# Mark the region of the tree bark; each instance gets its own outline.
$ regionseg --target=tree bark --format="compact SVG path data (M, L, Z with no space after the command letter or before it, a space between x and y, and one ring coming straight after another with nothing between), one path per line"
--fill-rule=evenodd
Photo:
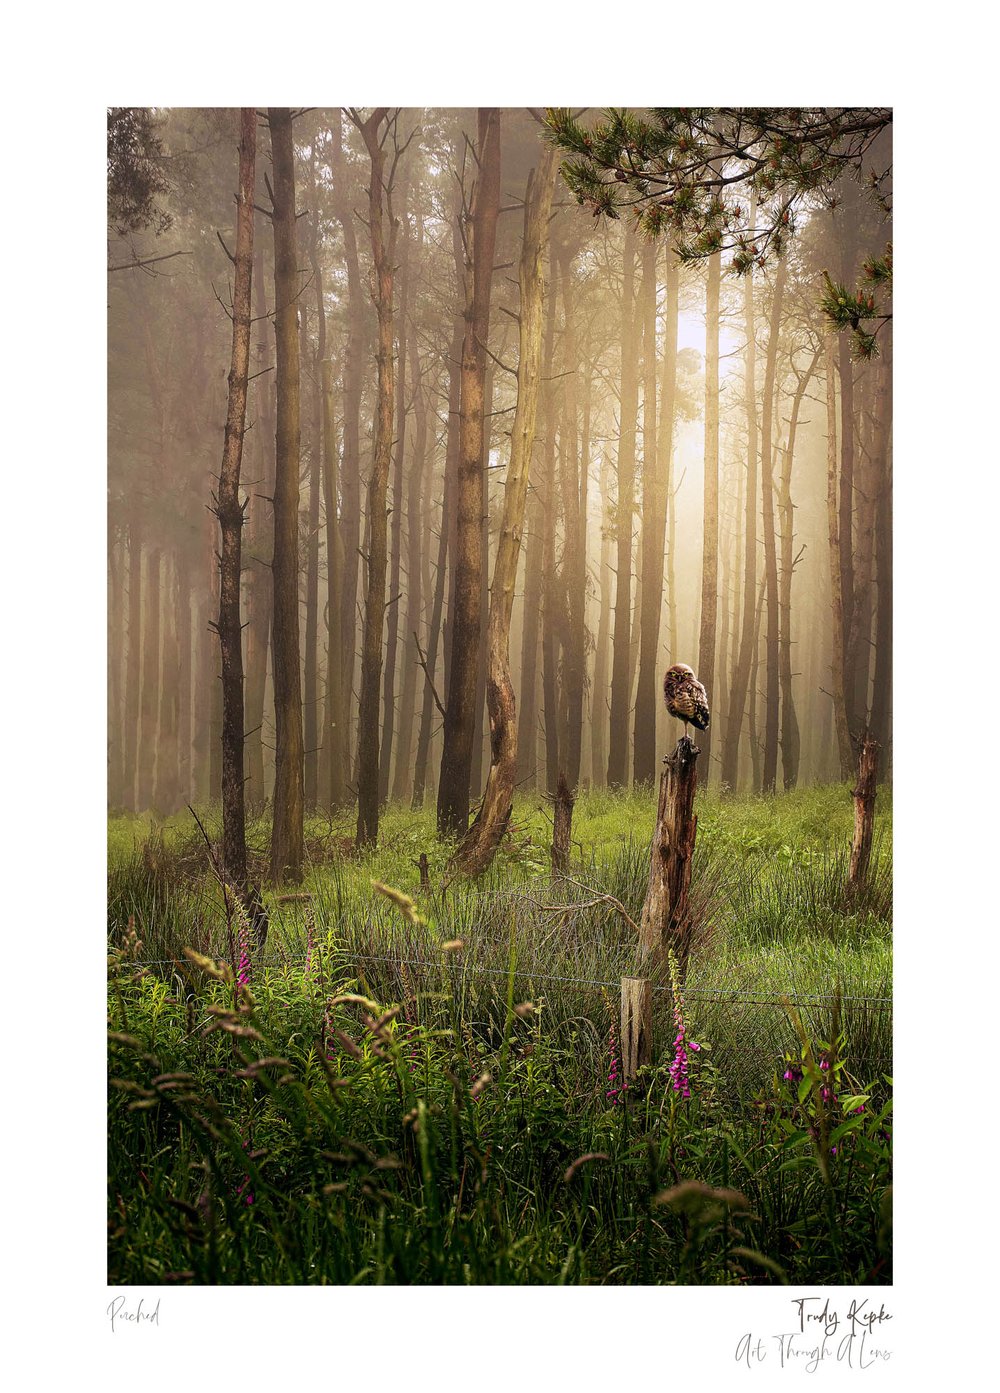
M510 673L510 627L524 519L529 472L534 439L541 351L543 298L542 261L545 251L557 163L556 147L546 144L539 169L529 175L519 275L520 293L518 391L505 486L502 518L491 591L487 637L489 662L487 690L492 760L480 809L454 857L454 865L466 874L478 874L490 864L509 821L517 772L517 740L516 701Z
M721 777L723 787L735 791L738 782L740 737L747 707L747 696L754 651L755 604L757 587L757 468L758 434L756 391L756 353L752 279L749 273L744 279L744 304L746 335L745 364L745 404L748 432L745 509L743 609L737 662L729 695ZM754 218L754 207L751 203L751 224Z
M767 622L766 637L766 685L762 788L764 793L774 793L776 784L779 728L779 626L777 552L775 527L772 437L776 367L783 295L788 265L783 255L779 259L773 288L765 369L762 426L762 520L765 564Z
M340 525L344 566L341 598L342 685L341 708L344 724L341 734L344 787L349 783L352 749L351 730L357 645L358 580L361 508L360 501L361 461L360 423L365 362L365 311L354 214L347 184L341 111L335 108L331 124L331 166L333 173L333 209L343 231L348 291L348 329L344 373L344 411Z
M395 386L395 457L393 463L393 497L391 514L389 604L387 608L387 638L383 676L382 721L379 766L379 802L383 807L388 799L396 713L395 687L399 628L402 609L400 588L405 447L406 443L406 391L410 240L409 221L406 213L407 191L405 184L401 190L402 211L402 249L398 268L399 312L396 321L397 344Z
M379 820L379 686L382 663L387 557L387 525L386 504L393 431L393 287L397 223L393 214L391 179L385 179L385 154L378 130L388 113L386 108L377 108L365 122L355 118L370 157L369 224L373 265L373 287L378 326L377 345L377 392L374 453L368 491L368 529L367 584L362 656L358 744L358 799L357 846L376 844Z
M483 107L478 113L477 177L467 226L465 325L462 354L453 638L444 727L444 742L438 793L437 824L440 835L464 834L468 826L477 678L482 637L481 610L482 520L485 503L483 483L484 395L492 277L500 192L500 110Z
M715 679L718 600L719 538L719 313L721 274L721 255L717 252L709 258L706 297L706 360L702 583L698 665L699 678L706 687L711 710L716 693ZM712 725L698 736L704 758L704 778L707 787L711 777Z
M554 804L553 831L551 850L551 868L554 876L567 873L569 867L574 799L564 775L560 772L557 783Z
M852 791L854 802L855 823L849 871L848 885L850 893L857 893L863 890L867 882L873 837L878 765L878 744L867 731L861 741L856 787Z
M794 509L791 488L795 443L800 410L805 391L815 371L820 356L818 349L804 374L798 374L789 421L788 437L784 451L779 505L781 518L781 556L779 612L781 715L781 747L783 787L787 791L797 786L800 758L800 735L792 688L791 637L791 587L796 560L793 556L794 542Z
M300 675L298 540L300 441L300 366L297 321L298 280L292 116L287 108L268 108L272 152L275 285L276 375L277 403L274 508L273 597L273 674L275 717L275 777L270 872L274 882L300 882L304 852L302 688Z
M566 619L562 666L566 739L561 744L561 765L571 791L579 785L582 748L585 677L586 529L586 497L585 472L581 468L578 428L578 381L579 367L572 285L572 251L563 243L558 254L559 279L564 313L563 358L565 377L563 385L565 411L560 466L561 489L564 526L562 575L564 582ZM540 339L542 321L539 317L538 327ZM540 177L548 177L544 166Z
M253 107L241 109L231 355L227 412L221 470L215 511L220 525L220 607L217 628L220 644L223 703L222 746L222 800L223 822L222 863L225 874L239 893L245 890L247 879L247 854L245 832L244 733L244 681L241 609L242 535L246 509L239 496L249 372L255 187L256 113Z
M313 411L304 413L308 429L307 446L303 453L308 459L308 505L306 517L305 625L303 663L304 808L313 813L318 803L320 746L318 651L319 647L319 553L321 474L321 404L318 364L319 352L311 349L307 328L306 306L303 302L300 309L301 346L300 363L307 363L311 353L313 364L313 378L311 396Z
M837 482L837 430L834 346L833 334L828 332L826 340L827 470L828 535L831 573L832 647L832 698L841 778L850 778L853 761L846 703L844 659L844 613L841 587L843 574L840 545Z
M631 626L631 597L636 427L638 403L638 342L635 326L634 294L636 233L630 224L626 229L623 256L621 375L616 534L616 588L612 667L608 784L613 787L628 786L628 741L630 706L629 673Z
M141 681L142 558L141 517L137 506L133 503L128 526L128 643L125 670L125 684L123 746L123 804L127 811L138 811L137 783L140 725L139 721Z
M656 302L657 297L655 243L647 242L642 247L643 276L642 290L644 397L643 410L643 473L641 554L642 594L639 616L638 684L635 701L633 744L633 777L635 784L652 783L655 776L656 752L656 709L659 693L659 633L663 594L664 556L666 521L666 480L662 472L663 454L659 449L656 416L657 357Z
M143 665L141 711L141 734L138 765L138 812L152 809L158 738L160 668L160 593L161 551L154 547L146 555L146 576L143 596L145 612L142 640Z
M250 806L261 808L266 800L263 728L265 717L268 655L271 645L272 613L272 576L273 528L264 511L274 496L274 459L275 421L272 388L272 376L269 372L268 325L262 240L257 238L255 250L255 314L258 321L254 399L257 403L252 441L256 443L256 478L249 502L249 568L247 650L244 703L246 732L244 745L247 776L247 795Z
M885 347L886 397L884 404L885 415L882 453L878 463L879 470L875 528L876 562L876 604L875 633L876 638L871 725L882 752L882 778L886 777L891 766L892 623L892 468L891 445L892 397L892 347L890 338Z
M592 752L593 777L595 784L605 782L607 766L608 734L608 712L607 701L608 679L608 656L611 607L610 603L611 581L611 542L606 522L606 514L610 468L607 452L602 450L600 481L601 516L600 521L600 538L599 605L597 632L595 642L594 677L591 692Z
M697 824L694 808L699 750L690 739L681 738L671 756L665 757L660 782L656 823L651 848L650 875L639 927L638 957L641 963L651 958L654 964L665 959L668 946L674 949L683 980L689 956L692 924L689 897Z
M421 379L421 368L417 340L414 334L410 339L410 375L414 393L414 440L407 489L407 611L407 618L404 642L403 682L400 703L398 748L392 790L393 801L403 802L410 793L412 778L412 737L417 669L416 636L422 624L423 597L421 544L424 524L421 514L421 507L428 443L428 413L426 391Z
M346 712L344 708L343 666L344 662L341 598L344 571L343 542L337 511L338 488L333 363L325 356L320 364L323 390L323 467L327 566L327 653L324 751L325 755L325 790L330 811L342 808L346 797Z

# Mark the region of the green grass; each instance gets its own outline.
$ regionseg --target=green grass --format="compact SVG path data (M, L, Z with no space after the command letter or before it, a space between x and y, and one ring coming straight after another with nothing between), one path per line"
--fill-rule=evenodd
M351 818L309 821L305 901L268 895L271 929L247 999L184 960L185 946L227 960L229 940L219 892L206 873L205 845L188 814L154 829L147 819L114 819L109 825L109 944L143 941L115 957L108 1008L115 1040L109 1142L112 1280L223 1282L716 1282L885 1280L890 1270L886 1237L891 1087L891 958L891 801L880 789L877 842L868 894L849 901L842 892L853 811L844 785L761 799L700 799L695 881L698 933L686 990L690 1035L710 1047L695 1055L691 1100L679 1101L666 1076L674 1030L668 981L655 978L655 1061L622 1108L608 1102L609 1039L621 976L631 970L635 936L621 912L593 894L612 896L637 920L644 895L655 803L649 791L583 794L575 805L573 878L581 884L549 883L546 805L523 797L498 860L481 882L438 889L449 849L434 839L432 814L389 808L375 853L350 855ZM804 1048L780 995L795 996L807 1039L825 1040L851 1076L837 1091L871 1094L865 1115L839 1117L818 1101L820 1080L799 1099L780 1075ZM358 1004L329 1000L347 991L402 1014L373 1031ZM414 897L420 921L411 922L371 887L375 878ZM263 1038L206 1030L210 1006L235 1012L228 1024ZM266 865L267 824L256 820L248 835L258 869ZM420 896L416 858L429 855L433 893ZM689 1181L744 1197L730 1200L677 1186ZM591 1151L606 1156L563 1178L575 1159ZM200 813L212 838L220 832L217 809ZM492 1077L475 1100L469 1086L483 1072ZM463 949L442 954L441 941L459 938ZM237 1194L246 1175L254 1204ZM302 970L311 931L312 972Z

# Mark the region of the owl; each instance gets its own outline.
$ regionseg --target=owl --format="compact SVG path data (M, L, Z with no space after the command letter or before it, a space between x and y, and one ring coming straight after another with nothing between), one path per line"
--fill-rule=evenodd
M684 722L684 734L687 739L687 727L689 722L701 731L709 726L710 715L706 690L689 665L678 663L668 669L664 678L664 699L669 713Z

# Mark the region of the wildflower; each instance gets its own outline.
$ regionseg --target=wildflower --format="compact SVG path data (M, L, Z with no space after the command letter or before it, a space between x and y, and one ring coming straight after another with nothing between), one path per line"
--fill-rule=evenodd
M691 1050L691 1045L687 1038L687 1027L684 1015L684 1003L680 986L678 964L673 952L669 951L668 960L673 1001L673 1012L677 1033L674 1040L674 1057L668 1071L674 1090L687 1100L691 1096L688 1075L688 1056Z

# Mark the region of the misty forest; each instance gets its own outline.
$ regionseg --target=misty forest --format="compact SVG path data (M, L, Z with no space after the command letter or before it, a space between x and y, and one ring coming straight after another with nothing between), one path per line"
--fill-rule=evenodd
M120 1283L756 1284L891 1282L892 111L887 108L334 108L108 109L108 766L109 1280Z

